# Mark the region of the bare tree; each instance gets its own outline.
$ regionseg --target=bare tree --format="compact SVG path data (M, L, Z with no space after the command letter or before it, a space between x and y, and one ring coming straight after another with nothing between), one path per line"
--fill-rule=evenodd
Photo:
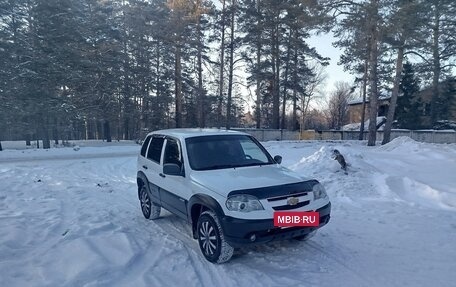
M335 90L331 93L328 104L327 117L328 123L330 128L340 130L344 124L346 124L348 120L348 103L354 90L349 83L345 82L336 82L335 86Z
M324 67L317 62L315 62L310 68L313 75L310 79L308 84L306 86L306 92L299 95L301 114L300 128L301 132L306 129L305 120L308 115L309 107L311 102L317 99L322 97L323 93L322 88L326 82L327 76L325 72ZM293 121L295 121L295 113L297 112L293 108ZM295 108L295 105L292 106Z

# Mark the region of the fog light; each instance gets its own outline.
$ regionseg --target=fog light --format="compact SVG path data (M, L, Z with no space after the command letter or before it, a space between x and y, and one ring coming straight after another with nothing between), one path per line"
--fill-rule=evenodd
M254 242L256 240L256 236L254 233L253 236L252 234L250 238L251 242Z

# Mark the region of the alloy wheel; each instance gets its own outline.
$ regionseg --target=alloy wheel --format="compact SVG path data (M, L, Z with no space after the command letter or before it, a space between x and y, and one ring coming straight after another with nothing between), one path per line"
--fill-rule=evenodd
M141 209L145 217L148 218L150 217L151 207L151 202L146 190L143 187L141 194L140 202L141 204Z
M202 241L202 249L204 250L205 254L209 256L213 256L215 253L217 249L217 238L216 234L215 229L209 221L205 221L200 225L199 232L199 238L201 243Z

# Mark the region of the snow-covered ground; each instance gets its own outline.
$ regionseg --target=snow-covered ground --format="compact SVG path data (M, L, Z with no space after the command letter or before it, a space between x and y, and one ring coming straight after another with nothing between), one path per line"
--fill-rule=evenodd
M192 239L187 224L167 212L160 220L148 221L142 216L136 194L136 155L139 149L138 145L100 147L62 148L48 150L7 150L0 153L0 286L302 286L456 286L456 145L441 145L418 143L406 138L398 138L386 146L368 147L356 142L268 142L264 144L272 154L283 155L283 164L304 175L320 180L326 187L332 202L332 219L317 235L307 242L290 241L278 242L239 250L230 262L219 266L208 263L200 253L197 242ZM348 175L341 172L337 162L331 159L331 152L335 147L342 153L349 164Z

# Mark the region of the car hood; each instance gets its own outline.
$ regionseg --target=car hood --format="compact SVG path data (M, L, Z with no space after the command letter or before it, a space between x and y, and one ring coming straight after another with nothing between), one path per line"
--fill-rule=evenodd
M230 191L236 190L258 188L269 186L274 186L295 183L309 180L286 168L275 165L265 165L263 166L259 166L235 168L204 171L193 171L190 176L190 179L196 184L201 185L213 191L222 195L227 196Z

